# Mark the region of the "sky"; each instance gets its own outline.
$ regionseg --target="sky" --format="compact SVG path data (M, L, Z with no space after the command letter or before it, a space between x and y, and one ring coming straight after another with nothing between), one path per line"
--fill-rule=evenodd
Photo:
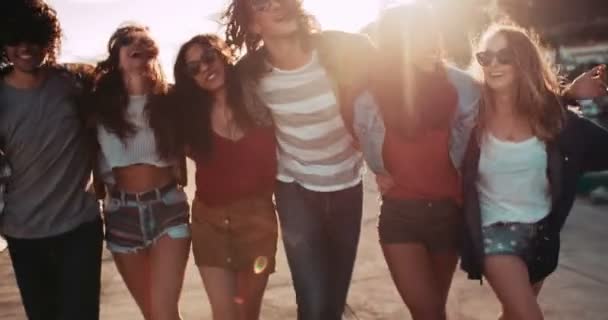
M159 43L161 50L160 59L165 72L170 75L175 56L180 45L197 33L220 32L219 14L226 5L226 0L61 0L47 0L48 3L56 9L64 31L63 47L60 59L65 62L95 61L103 58L106 51L105 47L110 36L115 29L124 22L132 21L148 25L155 40ZM349 31L357 31L376 18L380 8L388 0L304 0L304 7L318 19L323 29L329 29Z

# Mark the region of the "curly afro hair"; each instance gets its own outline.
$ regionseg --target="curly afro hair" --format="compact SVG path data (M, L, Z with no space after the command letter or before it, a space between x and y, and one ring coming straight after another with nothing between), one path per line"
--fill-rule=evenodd
M55 10L42 0L2 0L0 15L0 65L5 65L9 64L4 49L7 45L12 45L24 42L40 45L44 50L47 64L55 64L60 50L62 30Z
M249 0L231 0L228 6L222 15L222 20L226 28L225 33L226 42L233 51L240 52L245 49L249 52L253 52L260 48L262 44L262 39L260 35L254 34L248 30L252 20L252 10L250 7ZM292 0L283 4L288 6L288 10L293 12L298 21L299 30L299 34L306 44L310 35L321 30L316 18L304 10L302 6L302 0Z

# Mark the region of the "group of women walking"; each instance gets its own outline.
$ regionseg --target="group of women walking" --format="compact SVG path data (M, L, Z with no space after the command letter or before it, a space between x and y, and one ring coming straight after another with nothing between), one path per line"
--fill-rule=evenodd
M158 49L144 27L128 26L116 31L109 43L109 58L98 65L93 99L101 153L113 175L105 202L107 242L127 285L147 319L177 319L179 296L191 238L195 260L209 297L215 319L257 319L269 275L274 272L278 229L272 197L273 193L296 293L299 319L342 319L359 236L362 208L361 174L365 157L376 174L383 195L378 227L380 242L395 285L414 319L446 319L445 305L458 258L462 255L462 266L474 280L485 276L503 306L502 319L543 319L536 299L545 278L556 269L559 246L559 233L573 202L576 177L587 171L608 169L608 133L565 108L565 94L576 95L577 83L566 93L530 33L518 27L498 24L484 32L476 51L477 78L445 63L438 22L429 7L419 4L388 8L377 21L372 35L375 45L360 36L317 30L313 19L302 10L298 1L233 1L226 14L228 44L214 35L197 35L181 47L175 63L175 85L170 89L157 62ZM180 184L184 155L196 162L196 196L193 201L191 229L188 224L188 205ZM236 52L248 52L237 64ZM584 77L598 77L602 67Z
M179 302L190 246L216 320L258 319L269 276L274 272L279 225L295 290L299 320L341 320L354 265L361 226L363 193L362 176L365 162L375 175L382 197L378 225L380 244L398 292L415 320L445 320L448 294L458 260L471 279L486 278L503 307L502 320L544 319L537 298L544 281L557 268L560 232L574 202L576 179L586 172L608 169L608 132L566 108L576 99L605 94L604 66L596 67L564 87L531 33L511 24L495 24L485 31L476 45L472 71L463 71L446 62L440 29L432 8L421 2L384 9L369 36L321 30L298 0L232 0L225 13L226 41L213 34L196 35L181 47L175 61L173 85L165 79L158 60L159 48L146 27L132 24L118 28L108 42L107 58L96 65L91 92L86 99L88 128L96 133L98 195L102 198L106 241L119 271L145 319L179 320ZM196 163L195 198L189 201L185 193L187 157Z

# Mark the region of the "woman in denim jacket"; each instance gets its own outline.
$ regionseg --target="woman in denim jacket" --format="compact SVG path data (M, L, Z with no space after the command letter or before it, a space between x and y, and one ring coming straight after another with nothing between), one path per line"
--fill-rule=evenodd
M446 319L445 305L458 258L462 227L461 194L459 170L476 115L480 92L475 80L464 72L448 65L442 60L440 34L431 8L421 4L411 4L387 9L377 23L378 58L370 92L357 98L354 109L354 129L369 167L376 173L383 197L378 229L383 252L397 288L414 319ZM411 30L426 30L424 36ZM392 70L404 70L398 74Z

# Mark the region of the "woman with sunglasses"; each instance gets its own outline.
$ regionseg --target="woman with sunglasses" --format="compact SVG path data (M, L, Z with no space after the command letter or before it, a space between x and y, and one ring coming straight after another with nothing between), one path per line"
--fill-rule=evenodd
M172 116L176 111L164 103L168 86L162 73L158 59L158 48L145 26L127 25L116 30L108 42L108 58L98 63L95 72L94 90L91 101L94 107L94 118L100 150L100 169L106 182L106 196L104 203L107 248L112 252L117 268L146 320L173 320L180 319L178 304L190 247L189 207L183 187L185 183L185 170L183 153L177 147L177 134Z
M481 39L476 57L483 81L483 93L478 122L468 148L463 171L467 239L462 256L462 266L473 280L485 276L502 304L503 312L502 319L544 319L537 298L543 282L557 268L559 251L559 235L575 199L577 179L585 172L608 169L608 132L565 108L560 97L563 91L558 82L558 78L544 58L537 43L525 30L513 26L497 25L487 30ZM586 93L601 94L604 67L598 67L574 81L569 90L578 96Z
M275 269L275 256L277 247L278 229L272 196L274 190L276 171L276 148L273 126L252 117L249 113L244 89L233 65L236 57L222 40L213 35L199 35L186 42L178 52L174 73L176 82L171 97L172 104L180 107L183 144L188 154L196 163L196 196L193 202L192 219L193 253L212 308L213 320L237 320L258 319L262 300L269 276Z

